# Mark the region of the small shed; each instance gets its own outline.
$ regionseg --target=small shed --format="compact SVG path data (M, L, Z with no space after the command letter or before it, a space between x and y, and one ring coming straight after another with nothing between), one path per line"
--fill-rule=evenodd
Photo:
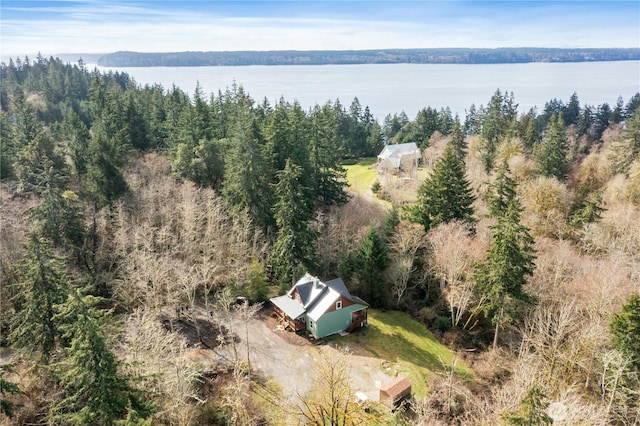
M403 401L411 396L411 382L406 378L400 376L382 386L379 391L379 402L392 410L397 409Z

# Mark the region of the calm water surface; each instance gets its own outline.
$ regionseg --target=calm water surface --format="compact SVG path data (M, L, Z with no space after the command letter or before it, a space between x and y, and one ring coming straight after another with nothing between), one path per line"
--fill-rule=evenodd
M618 62L502 64L486 65L394 64L283 66L106 68L98 67L102 71L111 69L128 72L141 85L158 83L167 89L174 85L192 94L198 81L206 94L225 90L235 82L243 86L253 99L260 101L265 98L273 105L281 96L288 101L298 100L305 109L338 98L347 108L355 96L363 106L368 105L372 113L381 120L387 115L404 111L412 119L420 109L429 106L439 109L448 106L462 117L471 104L486 105L497 89L513 93L520 110L524 112L535 106L541 110L546 102L556 97L566 103L573 92L577 92L581 105L597 105L606 102L613 106L620 95L626 101L640 90L640 61L622 61Z

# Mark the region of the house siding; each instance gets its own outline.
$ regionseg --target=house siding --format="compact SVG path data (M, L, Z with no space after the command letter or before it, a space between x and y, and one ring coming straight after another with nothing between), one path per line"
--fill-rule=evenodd
M344 309L357 303L348 299L343 296L340 296L336 301L336 302L341 301L342 303L342 308L340 309ZM327 313L332 312L337 310L336 307L336 303L334 303L330 308L326 310Z
M335 310L335 305L333 310L324 314L315 324L315 329L308 329L316 338L320 338L346 330L351 323L351 313L366 308L366 306L361 304L352 304L349 306L343 306L343 309Z

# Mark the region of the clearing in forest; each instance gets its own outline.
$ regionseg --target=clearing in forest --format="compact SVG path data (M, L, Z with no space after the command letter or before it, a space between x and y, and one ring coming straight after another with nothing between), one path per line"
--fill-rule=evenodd
M377 163L377 158L373 157L368 157L359 160L356 164L350 165L346 165L345 168L347 171L347 180L351 190L361 195L366 195L367 193L371 193L371 188L377 177L378 173L377 169L373 165Z
M343 347L348 346L350 351L358 355L363 355L367 353L383 361L388 361L392 374L397 369L399 374L406 376L411 380L413 393L420 397L427 394L426 380L431 373L441 372L455 364L454 370L457 375L466 379L473 379L473 371L460 359L456 359L455 353L438 341L436 337L422 324L412 319L405 313L397 311L389 311L385 312L369 309L368 326L362 330L347 336L330 338L333 342Z

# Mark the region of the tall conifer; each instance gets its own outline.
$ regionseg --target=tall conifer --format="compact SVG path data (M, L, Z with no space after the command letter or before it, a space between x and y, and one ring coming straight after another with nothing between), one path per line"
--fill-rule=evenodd
M14 301L15 305L19 307L13 319L12 330L8 338L18 347L24 348L30 353L39 353L41 361L46 364L55 346L58 335L58 330L53 318L54 314L54 306L65 299L68 288L68 278L64 265L63 260L55 255L51 243L37 234L31 234L25 248L25 256L18 268L21 280L17 285L18 287Z
M521 209L518 199L514 196L506 204L502 213L498 210L497 222L491 227L492 233L492 241L485 261L477 265L473 278L476 283L476 289L480 298L485 300L484 311L487 316L495 326L494 341L494 349L497 345L499 329L506 317L512 318L516 316L521 305L531 302L531 298L523 289L528 277L532 275L535 267L534 261L535 257L534 241L529 232L528 228L520 224L520 215Z
M119 363L112 350L103 330L104 326L100 311L92 307L96 299L89 296L82 297L77 291L72 291L64 304L59 305L55 319L60 325L64 337L70 344L66 349L67 357L56 366L61 370L60 382L66 392L66 397L53 408L53 419L65 423L76 425L111 425L116 420L123 417L132 409L144 416L150 411L142 399L140 391L134 388L124 376L118 371Z
M315 243L317 239L317 232L309 224L313 212L312 193L311 188L305 186L302 174L302 169L288 158L284 169L278 173L278 182L275 187L276 203L274 209L275 220L278 230L272 253L273 264L278 280L283 288L287 286L296 275L298 266L313 270L316 264L315 253Z
M449 146L434 168L432 175L423 182L418 189L418 198L417 203L407 209L410 220L423 225L426 231L442 223L446 223L456 219L466 222L471 228L475 223L472 204L475 198L472 194L469 182L466 178L464 161L456 154L453 148Z

